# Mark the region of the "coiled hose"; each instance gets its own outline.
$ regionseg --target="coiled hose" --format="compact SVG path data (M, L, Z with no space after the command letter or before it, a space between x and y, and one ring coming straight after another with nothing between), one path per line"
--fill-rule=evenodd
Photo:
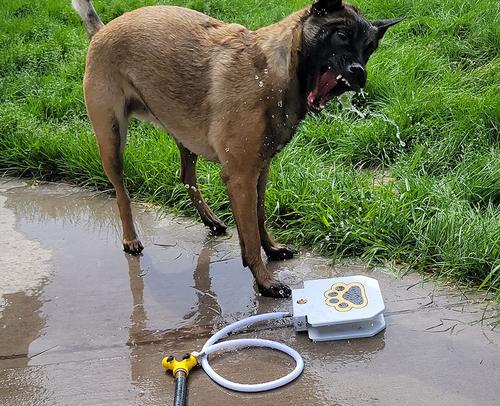
M213 335L204 345L200 353L192 353L199 361L202 367L210 378L219 385L232 390L242 392L257 392L268 391L285 385L296 379L302 372L304 367L304 363L302 358L298 352L284 344L269 340L263 339L235 339L217 343L218 341L227 337L236 330L241 329L262 321L277 320L291 317L291 314L287 312L274 312L249 317L231 324L222 329ZM278 379L268 382L256 384L243 384L230 381L224 378L214 371L210 365L208 359L208 355L223 350L232 350L243 347L262 347L274 349L285 353L294 359L296 364L295 368L287 375Z

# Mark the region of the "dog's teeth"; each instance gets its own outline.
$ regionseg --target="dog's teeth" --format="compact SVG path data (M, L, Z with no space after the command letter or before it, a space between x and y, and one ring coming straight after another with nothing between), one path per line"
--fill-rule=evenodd
M342 78L342 81L347 85L350 87L350 83L344 78Z

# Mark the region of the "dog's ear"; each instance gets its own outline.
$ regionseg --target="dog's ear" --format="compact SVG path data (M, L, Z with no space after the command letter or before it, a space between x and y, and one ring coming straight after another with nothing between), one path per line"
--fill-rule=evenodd
M385 20L378 20L373 22L372 24L377 28L378 38L381 39L385 34L388 29L389 28L394 25L404 20L404 17L400 17L398 18L391 19Z
M331 12L340 10L342 7L342 0L317 0L312 6L311 10L313 14L317 15L318 16L323 16Z

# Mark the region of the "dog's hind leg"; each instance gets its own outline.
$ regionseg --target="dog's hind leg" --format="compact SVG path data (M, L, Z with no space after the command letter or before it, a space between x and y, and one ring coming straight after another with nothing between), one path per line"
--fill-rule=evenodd
M259 229L261 244L269 260L280 260L291 259L297 251L284 245L276 243L270 236L265 227L265 193L269 170L269 163L261 171L259 177L257 186L258 196L257 208Z
M99 147L101 160L105 173L115 189L117 202L123 230L123 247L125 252L132 254L138 254L143 250L143 246L138 238L133 221L131 207L131 201L124 184L123 167L123 154L125 145L128 122L128 118L125 111L125 103L116 103L116 100L110 100L110 103L104 103L108 97L94 98L87 92L86 94L88 114L93 126ZM115 110L111 109L118 104L119 108ZM91 102L99 99L99 103Z
M215 215L206 202L198 189L197 182L196 169L197 155L188 150L182 144L177 143L180 153L180 159L181 163L180 176L181 180L186 186L188 193L204 224L209 227L212 233L216 235L223 235L226 231L226 227L222 221Z

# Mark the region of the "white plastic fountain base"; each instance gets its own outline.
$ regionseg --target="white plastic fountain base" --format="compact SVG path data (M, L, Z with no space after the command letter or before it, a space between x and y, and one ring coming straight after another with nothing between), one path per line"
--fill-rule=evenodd
M372 278L361 276L353 276L328 279L305 281L303 289L296 289L292 291L294 328L298 331L308 331L309 338L315 341L326 341L368 337L374 336L385 328L385 322L383 314L385 308L378 281Z

